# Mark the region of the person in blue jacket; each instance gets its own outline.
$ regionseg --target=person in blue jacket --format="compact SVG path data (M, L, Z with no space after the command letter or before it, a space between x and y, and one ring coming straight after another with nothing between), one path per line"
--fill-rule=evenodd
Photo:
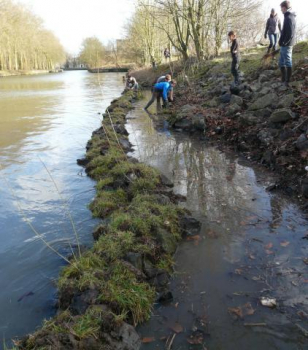
M146 106L145 109L146 111L154 102L156 98L157 102L157 108L160 109L161 107L160 103L160 99L162 96L163 102L163 107L167 107L168 105L168 94L171 89L175 86L175 81L169 81L171 82L164 81L166 82L155 83L153 91L152 96L150 100Z

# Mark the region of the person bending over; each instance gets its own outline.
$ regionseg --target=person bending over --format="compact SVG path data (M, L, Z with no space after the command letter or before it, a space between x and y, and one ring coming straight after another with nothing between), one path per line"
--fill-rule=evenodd
M163 100L163 107L167 107L168 105L168 94L171 88L172 88L176 85L175 81L169 81L171 82L164 81L166 82L155 83L153 91L152 96L150 100L146 106L145 109L146 111L154 102L156 98L157 104L157 108L158 110L161 108L160 101L161 96Z
M171 74L167 74L162 76L157 79L156 83L166 82L170 82L172 79ZM169 102L173 102L173 88L172 85L168 93L168 100Z
M128 75L127 78L126 85L126 89L129 90L137 90L138 88L138 84L136 79L130 75Z

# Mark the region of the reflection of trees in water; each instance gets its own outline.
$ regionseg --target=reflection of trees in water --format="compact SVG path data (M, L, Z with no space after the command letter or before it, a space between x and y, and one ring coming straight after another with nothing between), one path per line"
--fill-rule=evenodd
M252 180L250 172L233 163L215 148L202 148L197 151L192 143L188 141L183 154L188 175L187 180L187 195L189 202L193 204L194 209L207 215L210 220L218 220L225 221L224 226L231 228L237 228L243 217L243 212L239 211L238 208L252 208L252 204L251 200L253 191L252 187L246 184ZM234 174L230 180L230 165L233 169Z
M138 142L139 158L160 169L166 175L173 178L176 186L176 191L187 196L190 209L208 216L209 220L219 220L223 222L225 227L237 229L246 216L252 216L254 212L259 210L256 203L251 200L254 194L254 173L252 169L246 168L227 158L226 155L214 148L208 148L201 145L198 141L194 141L182 134L170 137L156 131L152 119L142 117L130 122L133 130L132 141L136 138Z
M272 211L272 219L275 226L280 224L284 208L287 204L279 197L273 197L263 196L262 201L252 201L260 189L255 186L256 178L253 169L240 164L215 148L205 146L183 134L177 134L169 136L165 133L158 132L155 128L156 122L155 117L152 119L145 116L144 112L137 110L132 115L137 118L130 121L131 140L136 146L137 155L140 160L145 161L149 164L158 168L166 175L174 181L176 192L187 196L188 204L191 210L206 215L210 221L221 221L223 226L232 230L238 230L244 226L242 222L256 215L267 219Z

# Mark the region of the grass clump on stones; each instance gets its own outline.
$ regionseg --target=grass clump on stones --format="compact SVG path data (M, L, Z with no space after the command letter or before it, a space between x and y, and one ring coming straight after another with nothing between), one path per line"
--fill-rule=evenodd
M94 217L103 219L103 223L99 227L94 246L76 259L72 259L69 265L63 268L58 283L60 313L53 319L45 323L42 329L25 340L22 349L43 349L45 345L61 344L61 349L70 344L67 348L80 349L91 347L89 341L98 341L103 345L107 338L101 336L105 331L114 332L116 325L125 322L135 325L149 319L159 286L157 275L168 275L172 271L173 261L172 257L181 236L179 221L183 211L177 207L171 194L165 190L159 174L155 169L128 158L119 143L128 138L124 128L125 114L132 106L131 100L136 97L133 92L129 92L119 99L112 102L109 112L104 118L103 126L94 133L87 146L86 163L86 172L98 182L96 186L96 196L89 206ZM84 310L80 315L80 309Z

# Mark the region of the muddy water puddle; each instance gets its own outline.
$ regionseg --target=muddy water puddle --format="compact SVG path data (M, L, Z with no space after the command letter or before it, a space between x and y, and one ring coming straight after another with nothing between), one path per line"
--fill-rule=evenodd
M142 110L145 101L141 101L129 116L127 127L134 149L133 156L144 162L157 168L175 183L174 192L188 197L185 205L203 225L199 234L185 239L180 245L176 254L175 274L170 284L173 300L166 305L156 304L150 321L138 329L144 343L141 349L212 349L219 350L248 349L308 349L308 238L308 222L304 215L290 199L277 194L270 194L264 189L275 180L267 173L253 168L233 154L226 154L198 140L181 133L170 131L164 122ZM265 302L275 304L273 308L261 305Z

